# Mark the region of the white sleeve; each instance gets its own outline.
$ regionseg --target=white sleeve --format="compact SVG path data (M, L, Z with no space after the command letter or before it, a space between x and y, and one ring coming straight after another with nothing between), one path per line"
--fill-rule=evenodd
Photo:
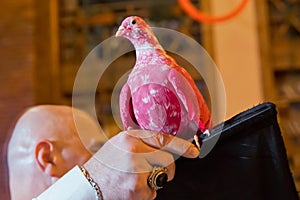
M78 166L77 166L72 169L56 182L41 194L37 197L32 200L54 200L52 199L61 200L94 200L96 199L96 195L94 190Z

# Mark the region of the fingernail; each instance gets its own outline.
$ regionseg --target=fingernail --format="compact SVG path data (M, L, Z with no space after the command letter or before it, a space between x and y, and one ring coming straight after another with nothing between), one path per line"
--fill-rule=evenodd
M198 157L200 152L199 149L194 146L192 146L190 150L190 155L195 158L196 157Z

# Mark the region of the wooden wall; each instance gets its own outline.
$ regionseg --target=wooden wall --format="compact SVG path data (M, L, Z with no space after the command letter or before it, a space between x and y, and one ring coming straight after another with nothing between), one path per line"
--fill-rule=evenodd
M257 27L255 4L255 1L249 1L244 10L231 20L214 25L212 29L212 35L214 54L214 58L220 70L225 85L227 100L227 118L232 116L263 101L264 97L263 95L262 68L260 61L259 48L259 42L258 37L259 33ZM212 12L217 16L227 13L238 5L242 1L232 0L222 1L215 0L211 1Z
M0 92L0 153L1 157L0 172L1 176L0 181L0 200L9 200L8 178L6 160L6 151L7 141L9 134L9 130L17 117L22 110L30 105L34 103L33 86L33 22L34 18L33 7L33 1L31 0L14 1L10 0L2 0L0 10Z

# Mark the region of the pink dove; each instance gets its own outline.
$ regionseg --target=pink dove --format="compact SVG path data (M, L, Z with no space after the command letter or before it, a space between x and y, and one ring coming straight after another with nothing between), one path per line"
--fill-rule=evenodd
M130 16L123 21L115 36L121 36L129 39L134 46L136 53L136 61L135 65L130 73L127 81L123 87L120 94L120 113L123 125L125 130L129 128L139 128L172 134L189 140L190 134L199 134L199 131L203 132L211 127L211 115L203 97L199 91L194 81L190 75L185 69L178 65L174 59L168 55L158 41L149 25L141 18L135 16Z

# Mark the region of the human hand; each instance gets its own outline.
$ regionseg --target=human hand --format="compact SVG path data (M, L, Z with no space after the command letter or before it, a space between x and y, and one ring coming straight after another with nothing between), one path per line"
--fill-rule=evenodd
M174 158L171 153L183 156L189 158L194 158L199 155L199 151L194 145L187 141L171 135L142 130L130 130L128 131L123 131L106 142L104 145L84 166L94 180L100 187L105 200L114 199L112 200L123 199L154 199L156 196L156 191L151 189L147 184L147 180L154 166L161 166L167 168L168 182L174 178L175 169Z

